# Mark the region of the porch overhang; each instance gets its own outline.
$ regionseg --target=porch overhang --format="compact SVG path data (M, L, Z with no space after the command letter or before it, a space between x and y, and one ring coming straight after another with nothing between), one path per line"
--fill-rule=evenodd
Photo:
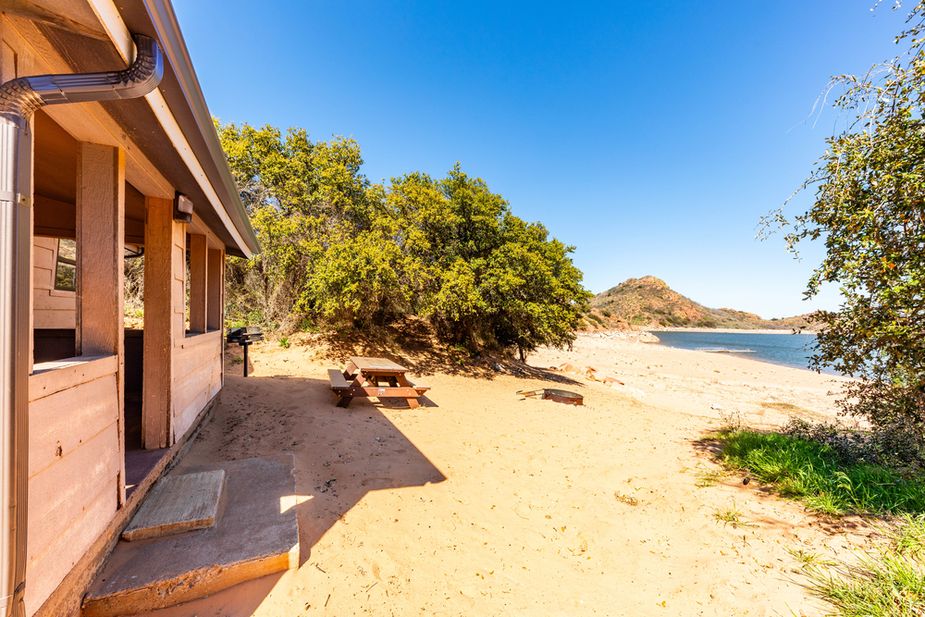
M228 167L173 10L168 0L85 0L96 19L96 24L85 20L81 28L65 27L47 20L35 19L35 26L75 72L103 70L130 62L135 53L131 33L145 34L157 40L163 49L166 61L163 80L157 89L144 98L101 104L127 138L163 179L156 195L150 188L144 192L152 197L171 198L167 186L186 195L194 202L196 215L224 242L228 254L248 257L259 251L258 243ZM38 14L41 2L34 2Z

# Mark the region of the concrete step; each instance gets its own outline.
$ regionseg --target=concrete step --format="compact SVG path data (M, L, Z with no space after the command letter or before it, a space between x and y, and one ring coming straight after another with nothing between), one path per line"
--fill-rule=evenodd
M225 478L224 470L217 470L177 475L168 475L158 482L122 534L123 539L129 541L146 539L194 530L213 526L217 516Z
M90 617L108 617L141 613L171 606L203 597L242 582L297 567L299 563L299 546L292 455L279 456L224 462L198 469L175 470L167 477L193 472L222 470L225 476L223 507L214 526L177 534L129 542L119 542L84 598L83 615Z

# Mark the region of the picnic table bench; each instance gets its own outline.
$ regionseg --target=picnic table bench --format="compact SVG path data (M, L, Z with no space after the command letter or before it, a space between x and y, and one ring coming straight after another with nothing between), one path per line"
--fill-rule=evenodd
M343 371L329 368L328 373L331 389L338 398L337 406L347 407L354 397L377 398L404 398L411 409L419 407L419 399L430 387L422 385L417 385L408 380L406 368L390 360L383 358L359 357L351 357Z

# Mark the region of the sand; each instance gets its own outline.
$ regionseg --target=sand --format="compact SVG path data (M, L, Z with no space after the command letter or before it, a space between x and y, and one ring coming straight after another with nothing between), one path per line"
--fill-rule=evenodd
M252 348L254 376L241 379L239 365L230 367L220 406L180 465L285 452L295 454L302 558L300 569L242 585L197 602L154 614L166 616L427 615L817 615L825 608L806 591L793 550L830 556L866 542L874 532L865 524L833 525L735 475L721 475L701 439L731 414L755 426L776 426L795 413L814 418L832 416L840 379L727 355L670 349L617 336L581 335L571 351L540 350L528 359L533 366L595 367L598 380L611 375L611 384L559 372L575 382L568 386L501 373L491 379L445 374L426 375L431 404L415 410L356 399L348 409L337 408L325 382L327 364L314 359L311 348L267 344ZM579 408L516 396L517 390L559 385L583 393L586 405Z

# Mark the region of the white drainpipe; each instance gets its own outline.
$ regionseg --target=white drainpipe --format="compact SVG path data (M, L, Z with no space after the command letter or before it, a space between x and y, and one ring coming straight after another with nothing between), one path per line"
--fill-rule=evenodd
M146 95L157 87L163 75L164 61L160 47L154 39L137 34L134 38L137 52L134 62L126 70L98 73L47 75L17 78L0 85L0 609L5 616L25 616L24 598L26 561L28 476L28 387L30 341L30 276L32 184L32 155L31 116L39 108L46 105L136 98Z

